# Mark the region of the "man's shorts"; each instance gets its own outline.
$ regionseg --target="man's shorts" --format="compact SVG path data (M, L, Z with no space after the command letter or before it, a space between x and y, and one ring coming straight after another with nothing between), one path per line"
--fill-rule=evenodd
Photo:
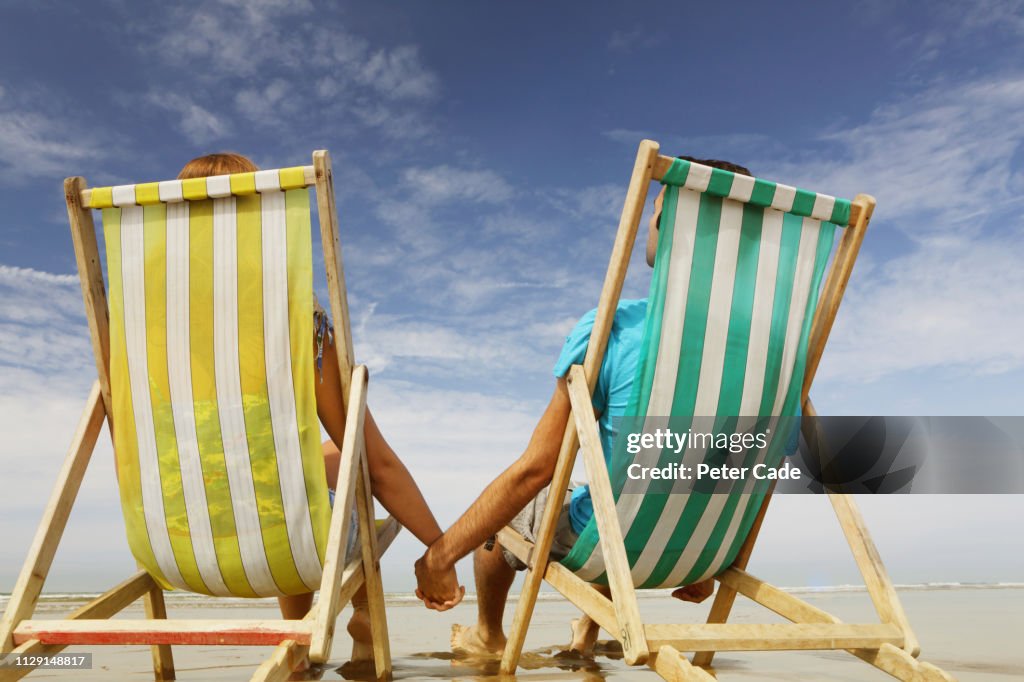
M550 486L540 491L510 522L509 526L531 543L536 542L536 537L539 532L545 506L547 503ZM572 491L577 486L573 484L565 491L550 552L550 560L556 561L566 557L579 536L572 529L569 515L569 507ZM504 558L513 569L521 571L526 569L526 565L506 549L502 548Z

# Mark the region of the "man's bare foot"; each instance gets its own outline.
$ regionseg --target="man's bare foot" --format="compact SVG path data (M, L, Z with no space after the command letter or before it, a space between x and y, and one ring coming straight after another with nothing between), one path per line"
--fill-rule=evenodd
M575 652L587 656L593 655L594 646L597 640L599 632L599 626L588 617L585 616L571 621L572 640L569 646L569 651Z
M504 650L506 639L503 634L498 637L483 638L477 627L468 627L453 623L451 630L450 644L453 652L486 657L500 656Z
M372 638L372 632L367 609L363 607L356 607L346 629L353 640L351 662L369 661L373 659Z
M707 579L707 580L682 587L677 589L672 592L671 596L677 599L688 602L697 603L701 603L714 593L714 579Z

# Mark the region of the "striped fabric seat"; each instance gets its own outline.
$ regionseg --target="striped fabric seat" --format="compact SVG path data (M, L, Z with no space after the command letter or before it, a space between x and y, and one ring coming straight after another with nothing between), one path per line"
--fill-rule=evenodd
M823 275L838 226L847 225L851 202L676 159L661 180L666 186L656 262L652 280L640 359L623 428L648 431L671 424L673 431L682 432L692 423L713 424L716 432L767 430L767 446L740 454L744 467L760 463L777 468L797 425L809 333ZM762 502L768 483L724 481L711 491L686 481L670 482L671 488L652 491L645 482L628 481L627 469L634 461L664 465L683 463L695 471L697 463L720 464L725 453L697 445L677 454L671 449L628 454L620 437L612 453L610 476L634 585L645 588L687 585L717 575L733 562ZM562 563L586 581L605 582L604 567L596 522L593 518Z
M330 513L314 393L312 254L308 173L311 167L91 190L91 208L102 208L109 280L111 389L119 487L129 543L134 556L161 585L210 595L255 597L309 593L320 587Z

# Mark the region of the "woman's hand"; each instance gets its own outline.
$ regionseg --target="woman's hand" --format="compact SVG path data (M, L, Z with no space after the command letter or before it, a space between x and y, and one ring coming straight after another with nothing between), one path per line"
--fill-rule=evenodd
M439 611L446 611L461 602L465 594L465 587L460 585L454 565L449 566L437 565L428 549L426 553L415 562L415 573L418 585L416 591L416 596L424 602L426 608Z

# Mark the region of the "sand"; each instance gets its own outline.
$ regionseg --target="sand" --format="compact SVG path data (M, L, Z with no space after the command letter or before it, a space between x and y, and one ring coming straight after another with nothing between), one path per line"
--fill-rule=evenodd
M947 670L962 681L1024 680L1024 588L958 587L954 589L918 589L902 591L903 602L922 645L922 658ZM451 654L447 644L452 623L472 623L476 606L470 599L452 611L440 614L426 610L407 597L397 595L389 600L388 612L396 680L463 680L491 678L496 672L497 662L461 660ZM568 641L570 620L579 614L574 607L556 595L542 595L527 642L519 680L659 679L647 668L629 669L607 644L593 661L560 657L558 653ZM820 680L855 681L888 680L893 678L842 652L719 653L715 663L721 680ZM270 649L238 647L176 647L174 654L179 680L247 680ZM74 647L66 651L93 652L94 668L90 671L35 671L28 679L134 681L152 679L148 648ZM168 602L171 615L192 618L274 618L278 614L270 601L217 607L195 599L172 599ZM874 614L865 592L802 593L802 597L848 621L873 622ZM701 622L709 606L684 604L659 595L641 598L641 613L652 622ZM344 667L352 643L340 627L330 664L311 672L305 679L367 679L371 677ZM758 606L741 598L734 612L736 623L778 620ZM73 604L49 601L41 605L37 618L56 617L72 608ZM124 614L128 617L142 617L134 607ZM511 620L512 607L506 611L506 624Z

